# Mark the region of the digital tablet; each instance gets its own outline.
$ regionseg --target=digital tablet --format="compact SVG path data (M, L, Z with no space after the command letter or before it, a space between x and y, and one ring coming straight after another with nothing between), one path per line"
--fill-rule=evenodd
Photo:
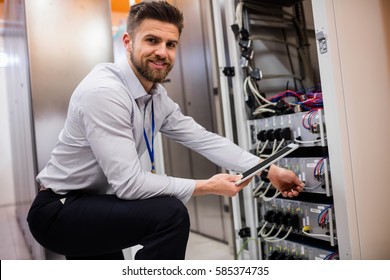
M298 148L300 146L297 144L293 144L293 143L286 146L277 152L268 157L258 164L246 171L242 173L243 177L234 184L239 185L243 182L252 177L258 173L271 165L271 164L284 157Z

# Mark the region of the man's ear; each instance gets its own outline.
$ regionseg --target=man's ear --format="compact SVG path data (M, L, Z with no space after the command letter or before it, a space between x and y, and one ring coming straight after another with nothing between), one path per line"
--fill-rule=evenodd
M125 32L122 38L123 43L127 52L128 50L130 53L132 46L132 40L131 35L126 32L126 34Z

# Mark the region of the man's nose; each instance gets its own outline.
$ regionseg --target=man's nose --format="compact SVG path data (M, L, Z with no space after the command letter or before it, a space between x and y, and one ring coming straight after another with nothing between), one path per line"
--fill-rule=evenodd
M155 51L155 55L160 57L161 58L165 58L167 55L167 48L165 44L166 43L162 43L158 45L157 44Z

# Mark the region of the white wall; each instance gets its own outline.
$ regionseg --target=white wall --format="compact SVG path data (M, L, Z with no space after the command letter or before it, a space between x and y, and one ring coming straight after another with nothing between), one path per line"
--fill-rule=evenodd
M0 67L0 129L1 133L0 142L0 206L7 205L15 203L14 190L13 172L12 167L11 146L10 137L10 125L7 94L6 81L5 72L6 74L6 67ZM4 41L2 36L0 36L0 52L4 52L3 41Z

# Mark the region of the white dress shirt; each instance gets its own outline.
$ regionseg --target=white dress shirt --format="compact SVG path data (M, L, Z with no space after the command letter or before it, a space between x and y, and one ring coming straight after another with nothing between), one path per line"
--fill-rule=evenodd
M227 169L241 172L257 164L259 158L245 151L227 139L216 134L207 131L190 117L183 115L177 104L170 99L162 85L155 84L149 95L145 90L125 59L117 64L107 63L98 65L86 76L75 90L70 100L66 121L57 143L46 166L37 176L37 182L59 194L64 194L72 190L81 190L92 193L115 194L122 199L144 199L156 196L174 196L186 203L190 198L195 188L195 180L153 174L141 166L140 157L146 152L146 143L143 135L144 127L151 142L151 105L150 98L153 98L155 127L155 135L159 131L170 138L199 153L218 165Z

